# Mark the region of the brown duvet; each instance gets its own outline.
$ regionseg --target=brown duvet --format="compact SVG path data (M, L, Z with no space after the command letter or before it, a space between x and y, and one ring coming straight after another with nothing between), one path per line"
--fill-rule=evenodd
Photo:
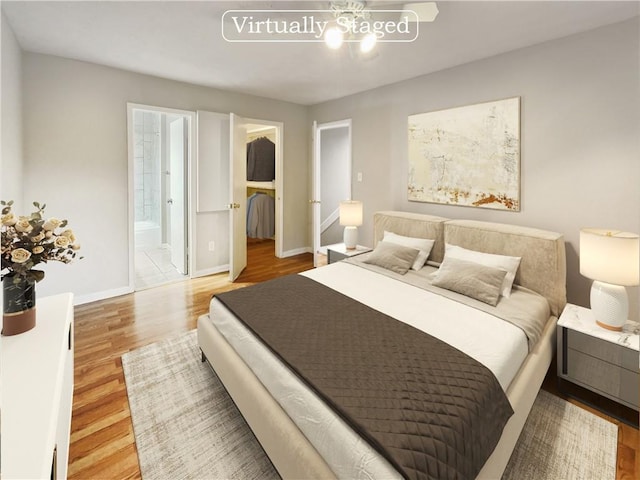
M339 415L407 479L473 479L493 451L513 410L492 372L472 358L442 341L379 312L306 277L293 275L215 296L233 313Z

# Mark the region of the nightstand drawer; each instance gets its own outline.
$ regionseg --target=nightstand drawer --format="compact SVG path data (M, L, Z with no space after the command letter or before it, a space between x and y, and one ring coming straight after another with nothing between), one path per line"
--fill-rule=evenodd
M575 350L569 349L566 360L567 374L570 378L630 404L638 408L639 404L640 377L637 370L628 370Z
M612 364L621 366L627 369L634 371L638 371L638 352L610 342L605 342L601 340L574 330L567 330L567 347L574 350L578 351L603 360Z

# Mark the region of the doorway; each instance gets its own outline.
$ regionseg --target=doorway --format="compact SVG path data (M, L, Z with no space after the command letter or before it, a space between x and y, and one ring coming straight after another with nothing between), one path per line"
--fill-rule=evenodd
M278 140L276 127L262 124L246 124L247 135L246 139L247 147L247 251L260 247L264 252L271 252L276 258L275 229L275 216L277 194L275 164L275 151Z
M179 281L189 277L188 247L189 243L188 226L188 197L189 133L191 121L189 113L154 107L130 105L128 107L129 124L130 190L130 209L132 220L130 246L130 285L133 290L141 290L172 282Z
M351 119L321 124L314 123L313 178L313 196L312 201L314 267L319 265L319 257L327 255L327 246L343 242L343 230L339 223L339 206L341 201L351 199L352 192L351 129Z
M247 251L256 248L272 251L275 258L283 257L283 220L282 216L283 168L283 124L279 122L243 118L231 113L231 144L230 155L231 159L230 216L230 280L234 281L246 266L249 257Z

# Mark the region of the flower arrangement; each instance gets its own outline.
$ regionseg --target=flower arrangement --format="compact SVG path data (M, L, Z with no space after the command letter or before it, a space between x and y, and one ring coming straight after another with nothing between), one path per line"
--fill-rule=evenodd
M33 270L36 265L50 261L69 263L76 258L76 252L80 247L72 230L67 228L67 221L52 217L45 220L43 216L46 205L32 202L36 210L28 216L16 216L12 211L13 201L0 201L2 207L1 230L2 277L9 276L18 276L32 282L38 282L44 278L45 274L42 270Z

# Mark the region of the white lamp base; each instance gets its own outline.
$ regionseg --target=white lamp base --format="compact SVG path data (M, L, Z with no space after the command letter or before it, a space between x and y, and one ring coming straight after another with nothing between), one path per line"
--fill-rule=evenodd
M621 331L623 326L628 319L629 307L627 291L625 287L598 281L594 281L592 285L590 296L590 304L598 325L606 329L617 331Z
M346 249L351 250L355 249L357 244L358 236L358 232L357 227L353 226L346 226L344 230L344 234L343 239Z

